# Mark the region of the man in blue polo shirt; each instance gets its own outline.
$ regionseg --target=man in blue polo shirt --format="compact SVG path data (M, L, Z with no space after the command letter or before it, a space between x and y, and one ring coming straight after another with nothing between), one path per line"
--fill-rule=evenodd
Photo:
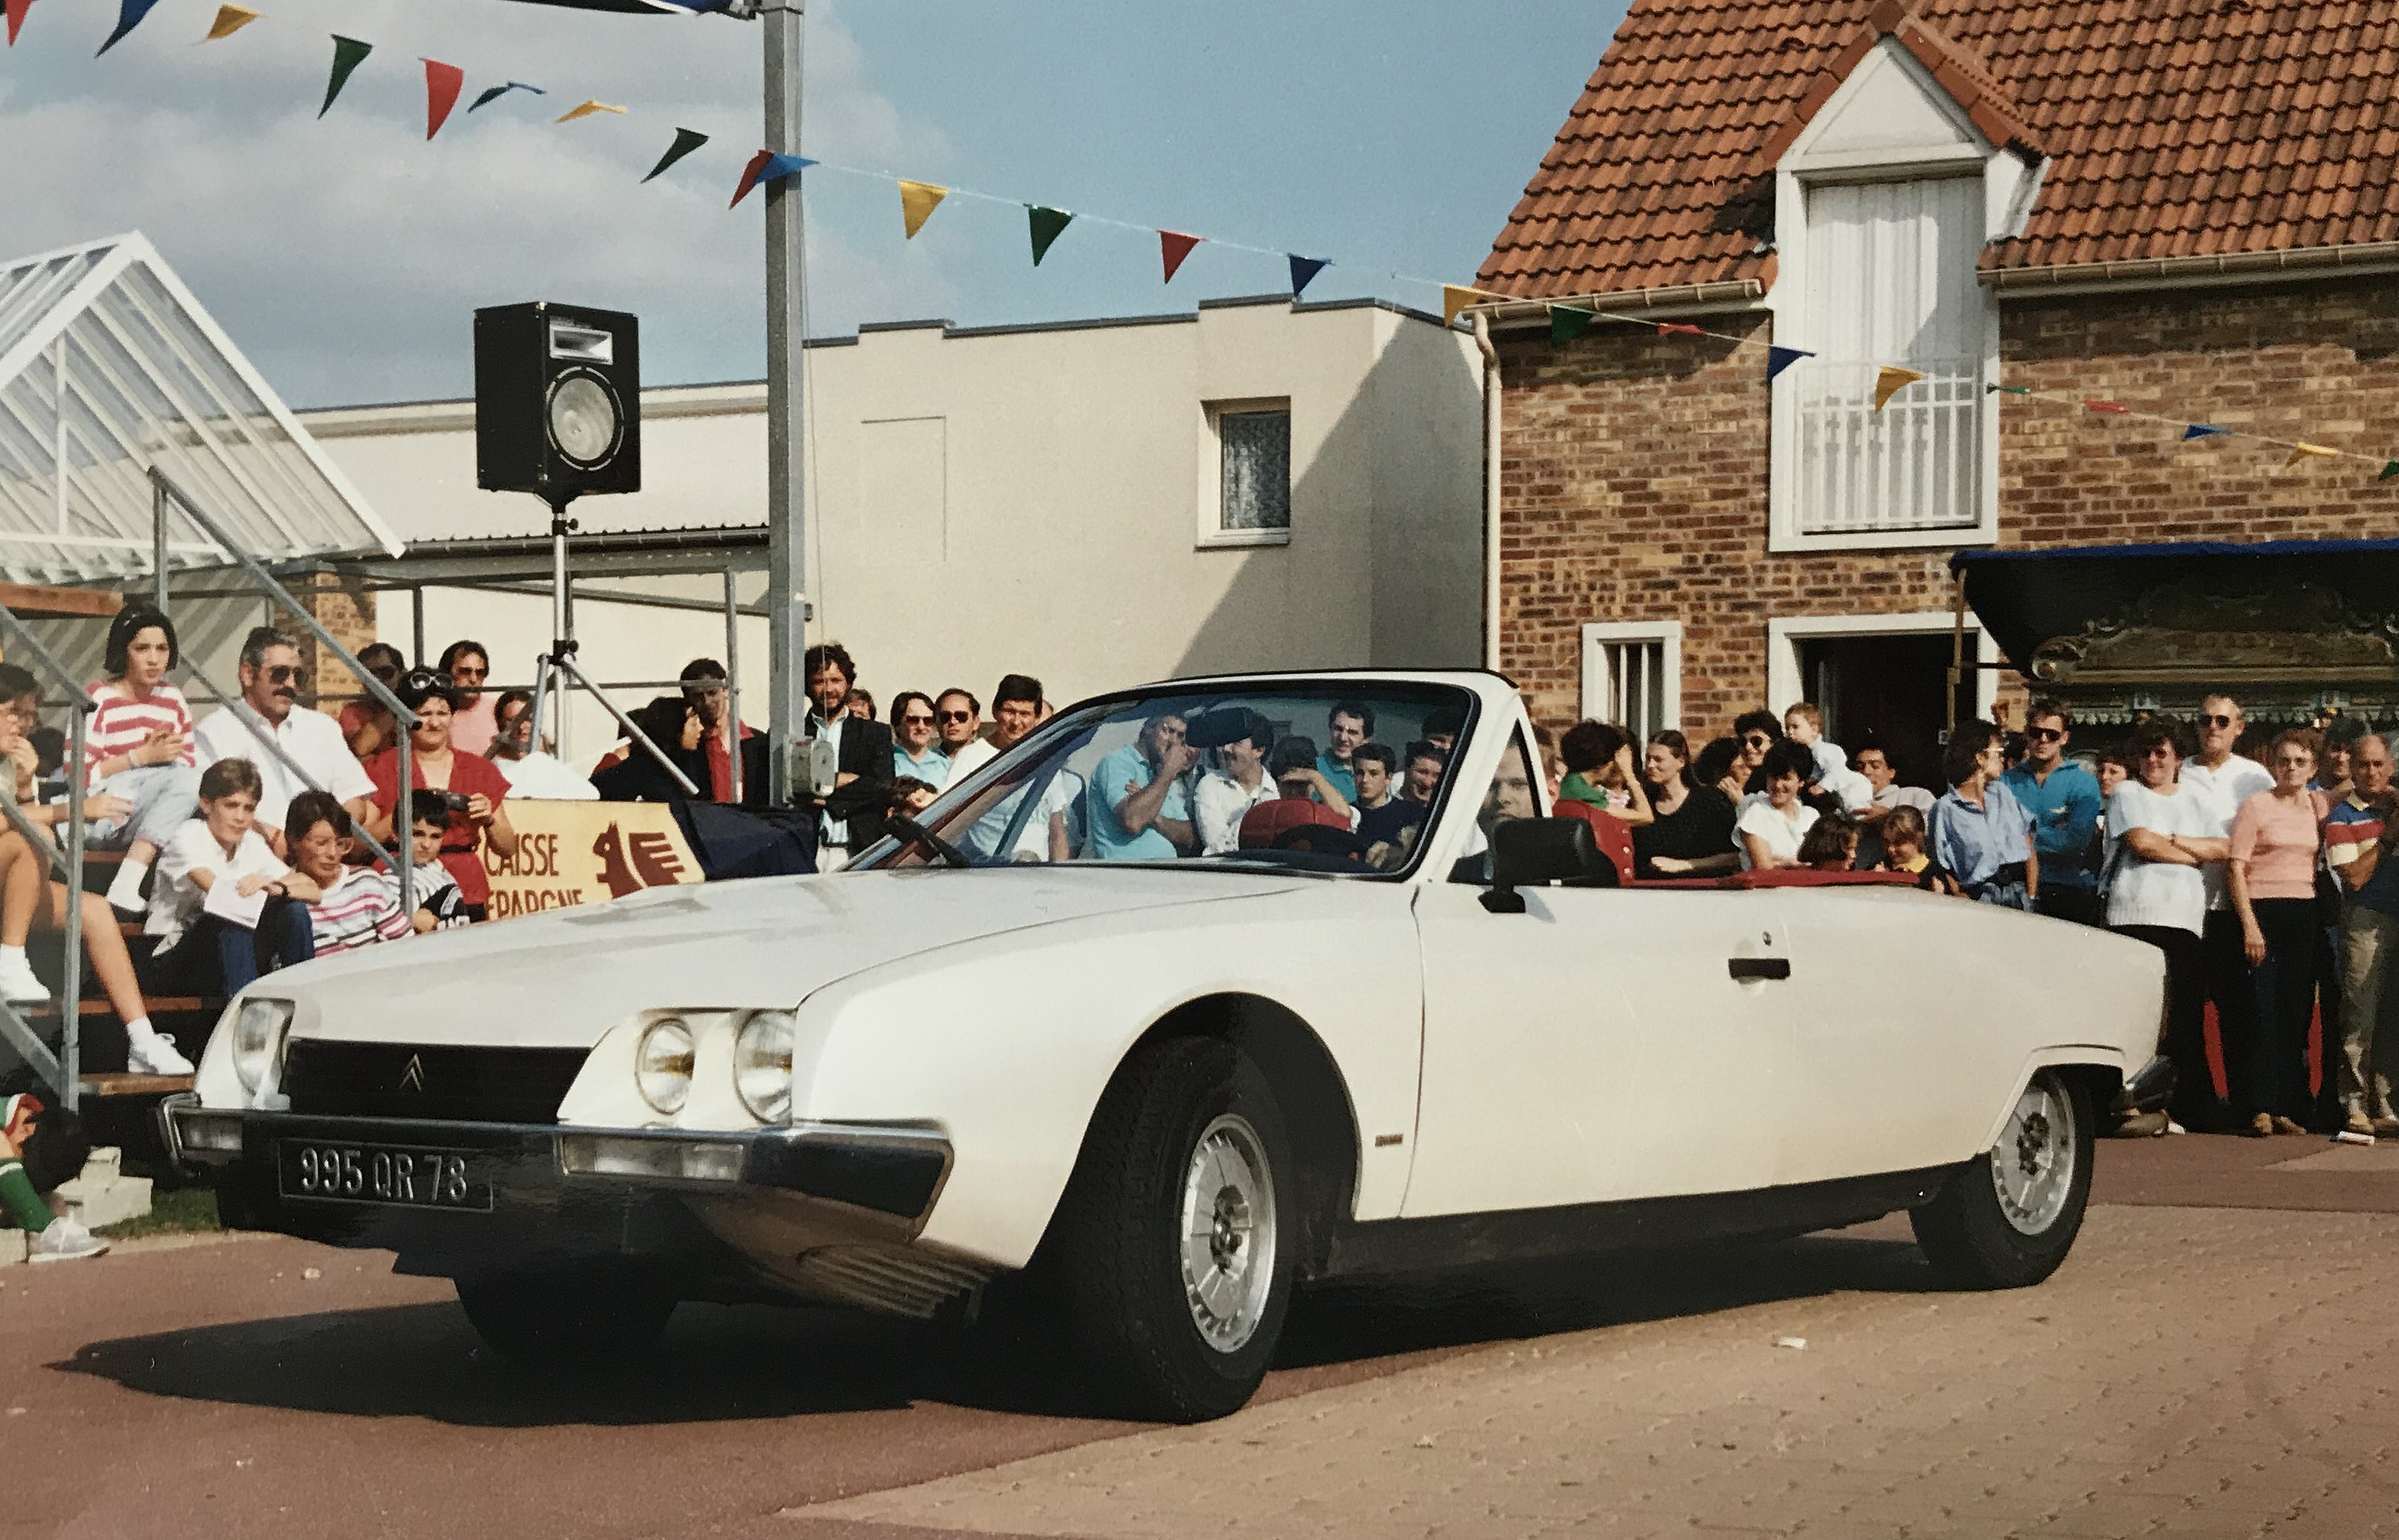
M1136 740L1105 755L1094 769L1086 800L1086 819L1092 856L1103 860L1171 860L1196 848L1193 820L1182 777L1198 763L1198 752L1185 741L1186 723L1181 715L1164 714L1147 721Z
M2391 984L2392 959L2399 951L2399 859L2385 849L2385 824L2395 815L2391 790L2392 758L2385 738L2370 735L2358 739L2350 756L2355 790L2330 809L2324 831L2324 858L2345 891L2341 925L2341 1050L2337 1061L2327 1053L2327 1073L2338 1077L2338 1093L2347 1132L2385 1137L2399 1135L2399 1110L2393 1107L2392 1082L2399 1074L2399 993Z
M1358 701L1341 701L1331 708L1327 718L1328 745L1317 758L1316 768L1350 806L1356 806L1359 795L1353 762L1355 751L1372 738L1376 719L1372 707Z
M2100 817L2104 800L2094 777L2065 755L2071 733L2070 713L2062 702L2047 698L2034 700L2026 715L2027 752L2024 762L2007 770L2000 779L2032 823L2040 877L2035 906L2039 912L2089 925L2101 924L2096 884Z

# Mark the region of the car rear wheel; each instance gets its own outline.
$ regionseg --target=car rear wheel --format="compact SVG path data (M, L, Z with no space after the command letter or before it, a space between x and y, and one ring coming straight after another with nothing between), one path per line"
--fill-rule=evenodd
M525 1365L553 1369L601 1365L631 1356L658 1338L677 1303L672 1294L653 1282L614 1268L596 1267L502 1273L458 1278L454 1284L462 1308L483 1341L503 1357Z
M1916 1238L1938 1272L1955 1286L1976 1289L2020 1288L2044 1280L2065 1260L2084 1217L2092 1174L2094 1121L2085 1087L2053 1070L2039 1071L2021 1092L1994 1148L1954 1169L1934 1200L1910 1213Z
M1083 1352L1105 1397L1123 1412L1154 1420L1193 1422L1225 1415L1245 1404L1262 1380L1281 1331L1293 1287L1294 1194L1289 1146L1275 1097L1257 1067L1229 1043L1188 1037L1155 1044L1128 1062L1102 1101L1061 1209L1053 1272Z

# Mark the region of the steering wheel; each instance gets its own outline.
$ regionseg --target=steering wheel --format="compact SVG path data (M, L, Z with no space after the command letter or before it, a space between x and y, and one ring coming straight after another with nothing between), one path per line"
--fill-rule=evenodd
M1302 824L1281 831L1273 838L1268 848L1280 851L1306 845L1310 850L1362 859L1370 844L1354 831L1326 825Z

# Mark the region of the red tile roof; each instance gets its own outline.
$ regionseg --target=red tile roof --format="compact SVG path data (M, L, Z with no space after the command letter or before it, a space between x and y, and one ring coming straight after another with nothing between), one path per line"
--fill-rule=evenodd
M2049 160L2025 236L1986 248L1986 269L2265 251L2399 239L2399 0L1637 0L1482 268L1479 285L1518 298L1552 298L1772 276L1773 163L1879 37L1895 36L1954 96L1987 139Z

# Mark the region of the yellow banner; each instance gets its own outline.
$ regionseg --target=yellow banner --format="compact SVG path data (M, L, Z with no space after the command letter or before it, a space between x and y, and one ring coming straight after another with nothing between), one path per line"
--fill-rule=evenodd
M545 910L603 902L653 886L701 882L704 874L666 804L530 801L511 800L507 804L508 817L520 835L517 855L503 860L486 846L481 857L492 886L488 915L493 921Z
M902 202L905 238L912 239L949 192L946 187L899 178L899 186Z

